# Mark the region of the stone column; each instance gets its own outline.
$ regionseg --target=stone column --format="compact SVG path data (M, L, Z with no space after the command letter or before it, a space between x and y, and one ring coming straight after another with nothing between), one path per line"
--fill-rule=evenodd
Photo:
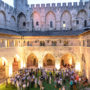
M56 69L60 69L60 59L61 58L57 57L55 59L55 67Z
M4 47L7 47L7 43L8 44L6 39L5 41L4 39Z
M38 61L38 68L43 68L43 61L42 57L39 56Z

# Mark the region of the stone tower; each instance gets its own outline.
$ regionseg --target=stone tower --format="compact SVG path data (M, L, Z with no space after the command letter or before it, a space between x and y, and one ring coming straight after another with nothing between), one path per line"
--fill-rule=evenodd
M27 0L14 0L14 7L19 10L24 10L27 6Z

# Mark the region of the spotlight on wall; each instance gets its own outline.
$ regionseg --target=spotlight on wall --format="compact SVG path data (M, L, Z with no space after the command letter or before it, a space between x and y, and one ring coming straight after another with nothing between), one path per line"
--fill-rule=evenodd
M26 65L24 62L24 67L25 69Z
M69 61L70 65L72 65L72 58L70 58Z
M10 65L9 68L9 77L13 76L12 75L12 65Z
M24 66L23 63L23 59L21 62L21 70Z
M2 65L4 65L4 63L7 64L7 59L3 57L1 58L2 60Z
M58 64L56 64L56 69L59 70L60 69L60 65Z
M78 61L75 66L75 70L79 72L80 72L81 69L80 64Z
M38 68L42 68L44 66L40 63L38 66Z
M17 61L18 60L20 60L20 56L16 54Z

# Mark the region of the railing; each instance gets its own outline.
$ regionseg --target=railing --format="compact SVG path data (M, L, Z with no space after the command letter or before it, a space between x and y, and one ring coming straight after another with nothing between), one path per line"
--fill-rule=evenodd
M9 48L7 49L11 48L9 49L13 48L11 49L16 48L20 48L18 47L22 48L26 48L24 47L29 48L34 48L32 47L41 48L47 48L48 47L52 48L56 47L54 48L58 47L56 48L62 47L66 48L73 47L71 48L76 47L81 47L86 48L90 48L90 46L78 46L80 45L76 46L75 45L73 46L65 46L61 45L63 46L14 46L4 47L0 47L0 49L5 49Z

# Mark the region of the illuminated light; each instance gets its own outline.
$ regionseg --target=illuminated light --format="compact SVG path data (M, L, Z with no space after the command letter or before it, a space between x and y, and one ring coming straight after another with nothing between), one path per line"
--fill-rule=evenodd
M3 61L5 60L2 60L2 64L3 66L5 62Z
M38 68L42 68L43 66L44 65L40 64L39 63Z
M66 26L66 24L63 24L64 29Z
M58 63L56 66L57 71L58 70L60 69L60 65Z
M10 65L9 68L9 77L13 76L12 75L12 65Z
M6 62L7 65L7 61L6 58L2 57L1 60L2 58L2 64L3 66Z
M24 62L24 67L25 69L26 65Z
M5 40L5 47L7 47L7 40Z
M21 60L20 59L19 55L16 54L16 55L17 60Z
M23 61L21 61L21 70L23 67Z
M80 63L78 63L80 62L76 63L75 70L79 72L80 72L81 68L80 67Z
M69 61L70 65L72 65L72 57Z

